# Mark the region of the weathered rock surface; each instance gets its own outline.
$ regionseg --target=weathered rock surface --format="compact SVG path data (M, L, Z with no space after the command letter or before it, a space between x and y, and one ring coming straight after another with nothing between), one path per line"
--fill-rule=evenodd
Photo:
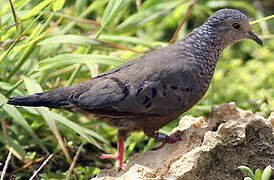
M112 169L102 170L98 176L94 179L106 180L123 179L159 179L208 180L239 180L244 178L243 174L236 168L241 165L246 165L254 170L257 168L263 169L268 165L274 166L274 113L272 113L268 119L255 115L251 112L238 109L233 102L229 104L224 104L212 110L209 121L211 123L207 123L204 117L195 118L188 116L183 117L180 122L178 127L174 129L172 134L176 135L179 131L183 131L182 141L174 144L169 144L160 150L136 154L130 157L124 169L120 172L116 172ZM273 172L272 178L274 178Z

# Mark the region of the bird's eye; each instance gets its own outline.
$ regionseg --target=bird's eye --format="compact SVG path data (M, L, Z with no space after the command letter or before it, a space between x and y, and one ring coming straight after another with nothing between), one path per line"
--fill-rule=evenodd
M232 25L234 29L238 30L239 28L240 30L240 24L238 23L233 23L233 25Z

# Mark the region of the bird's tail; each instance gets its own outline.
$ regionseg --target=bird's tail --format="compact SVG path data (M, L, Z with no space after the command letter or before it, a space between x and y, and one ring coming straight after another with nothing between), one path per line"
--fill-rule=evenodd
M44 92L40 93L36 93L31 95L18 97L13 97L9 98L7 103L12 105L27 106L31 106L36 107L43 106L53 108L57 108L63 106L69 105L68 98L64 92L63 93L59 91L63 88L59 89Z

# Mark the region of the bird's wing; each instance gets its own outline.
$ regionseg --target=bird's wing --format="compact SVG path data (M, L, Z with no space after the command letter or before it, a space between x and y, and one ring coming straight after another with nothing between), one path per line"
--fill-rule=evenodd
M146 114L165 115L179 111L185 108L187 109L196 103L198 98L199 99L203 96L199 89L199 80L197 80L197 69L190 66L182 70L174 72L171 70L167 69L163 72L159 73L159 77L155 79L155 77L149 76L142 78L134 78L134 81L127 81L127 79L111 76L105 77L96 83L86 91L82 92L81 95L73 96L78 98L74 100L74 106L79 106L80 108L87 109L92 113L99 114L112 114L116 116L129 115L141 115ZM125 76L120 76L123 77L130 76L130 73Z
M78 95L76 99L74 99L75 105L84 108L92 109L105 108L109 108L114 104L123 100L127 96L129 92L128 91L127 86L118 79L113 77L108 78L102 77L95 83L91 86L86 89L87 90Z
M201 83L197 76L198 69L190 67L188 68L177 72L167 72L161 76L158 80L154 80L150 81L149 78L143 82L138 82L140 83L134 86L139 86L138 88L133 90L128 97L114 106L118 109L122 111L136 112L140 113L160 115L167 115L176 112L189 109L191 107L203 96L203 92L202 92L200 87Z

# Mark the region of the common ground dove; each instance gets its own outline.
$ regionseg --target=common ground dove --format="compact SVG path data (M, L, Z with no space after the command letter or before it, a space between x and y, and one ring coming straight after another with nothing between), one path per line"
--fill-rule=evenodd
M51 108L62 108L71 111L81 112L89 114L93 114L96 118L105 122L111 126L118 128L118 153L115 155L102 155L101 159L112 158L116 160L116 170L122 169L123 162L124 141L128 133L135 131L142 131L148 136L156 139L164 143L174 143L181 139L155 132L160 128L179 117L182 113L186 111L196 104L203 96L206 92L208 88L213 75L216 63L220 54L227 46L244 39L254 39L258 44L262 45L262 42L251 29L247 17L238 10L230 9L222 9L213 14L199 27L195 29L184 38L168 46L148 53L112 70L106 72L87 81L71 86L52 90L27 96L19 97L13 97L8 100L8 104L24 106L43 106Z

